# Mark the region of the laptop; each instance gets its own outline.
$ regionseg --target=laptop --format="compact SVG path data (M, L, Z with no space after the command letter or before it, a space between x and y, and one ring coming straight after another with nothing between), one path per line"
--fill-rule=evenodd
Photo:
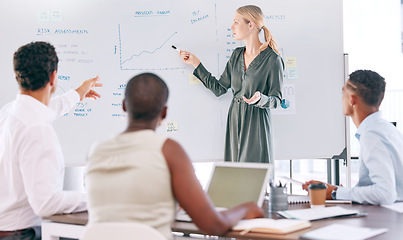
M242 203L251 201L256 202L258 206L262 206L269 179L273 177L273 168L272 164L260 163L244 163L220 162L213 165L210 176L205 189L206 192L209 197L218 211L224 210L233 207ZM191 221L190 218L183 209L177 212L176 219L178 221Z

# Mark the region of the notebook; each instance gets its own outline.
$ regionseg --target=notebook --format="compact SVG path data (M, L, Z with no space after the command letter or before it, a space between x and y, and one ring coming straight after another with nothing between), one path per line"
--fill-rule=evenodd
M219 210L230 208L242 203L252 201L256 202L258 206L262 206L267 187L267 184L272 176L273 168L272 164L260 163L241 163L223 162L221 163L215 163L211 171L210 177L207 183L205 190L215 206ZM191 221L187 214L182 210L177 213L176 220L181 221Z
M310 197L307 195L288 195L288 203L291 204L308 203L310 202Z
M365 214L359 214L361 213L357 210L346 209L341 207L335 206L331 207L302 209L292 210L278 211L277 214L289 219L296 219L312 221L315 220L331 218L337 217L354 216L365 216Z
M285 219L277 219L279 220L264 218L257 218L255 219L240 220L237 225L233 227L233 231L241 231L239 235L243 235L249 232L263 233L274 234L286 234L297 231L303 229L311 227L311 223L305 220Z
M310 203L310 197L307 195L288 195L288 203L291 204L299 204ZM352 201L350 200L326 200L325 203L328 204L352 204Z

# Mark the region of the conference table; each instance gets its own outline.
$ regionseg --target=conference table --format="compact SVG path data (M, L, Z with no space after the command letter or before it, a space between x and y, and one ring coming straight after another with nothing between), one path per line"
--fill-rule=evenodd
M365 217L348 217L328 219L313 221L310 228L284 235L256 233L250 232L246 234L242 235L237 231L231 231L221 236L222 237L241 239L300 239L300 236L310 231L333 224L341 224L351 226L373 228L387 228L389 231L373 237L369 239L393 240L402 238L403 234L403 214L380 206L352 204L333 204L348 209L352 209L367 213ZM80 213L55 215L48 217L42 225L42 240L56 240L59 236L64 237L77 238L81 236L85 230L85 226L88 221L88 212ZM172 222L172 231L182 233L186 235L195 234L203 234L193 223L187 222ZM268 203L266 202L262 205L265 212L265 217L275 219L280 219L281 217L275 213L268 211ZM310 208L308 203L290 204L288 209L297 209ZM333 206L331 203L325 206ZM336 233L328 233L331 234L338 234Z

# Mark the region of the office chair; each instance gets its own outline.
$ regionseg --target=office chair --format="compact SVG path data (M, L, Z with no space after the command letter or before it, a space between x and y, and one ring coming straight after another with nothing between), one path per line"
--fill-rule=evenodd
M80 240L109 240L113 239L126 240L141 240L145 239L150 240L166 240L166 238L159 232L155 229L147 225L139 223L125 222L106 222L104 223L95 223L87 227L86 231L83 236Z

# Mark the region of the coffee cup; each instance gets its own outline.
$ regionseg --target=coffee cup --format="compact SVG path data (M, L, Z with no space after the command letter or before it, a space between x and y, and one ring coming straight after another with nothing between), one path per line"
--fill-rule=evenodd
M325 207L326 193L327 186L323 183L312 183L314 184L310 184L308 188L310 197L310 202L311 208L318 208Z

